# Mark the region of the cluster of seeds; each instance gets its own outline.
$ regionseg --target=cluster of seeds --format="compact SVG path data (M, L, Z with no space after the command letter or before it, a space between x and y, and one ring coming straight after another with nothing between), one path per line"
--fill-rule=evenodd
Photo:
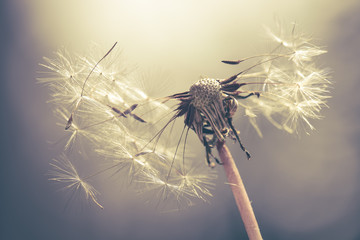
M90 178L112 170L121 177L122 182L134 183L136 189L142 193L148 192L152 195L148 199L171 209L173 203L179 208L193 205L193 200L199 199L206 201L207 196L212 196L210 190L213 186L214 174L204 164L194 165L197 161L185 161L187 157L185 153L188 131L193 130L205 148L207 162L211 165L211 157L217 161L211 151L217 141L224 141L229 135L237 140L249 160L250 155L241 142L232 120L238 105L243 109L244 114L260 136L263 136L257 124L257 118L262 115L270 121L273 125L290 133L299 133L298 129L301 125L305 131L315 129L309 120L321 118L320 111L326 104L329 94L330 83L327 69L317 68L313 60L317 56L327 52L310 43L311 39L295 31L295 25L287 35L281 28L278 36L268 29L270 37L277 44L270 53L237 60L223 61L224 63L234 65L247 61L249 67L228 78L220 80L208 78L202 78L191 86L190 90L155 99L145 93L137 84L139 76L128 69L123 63L120 56L112 51L116 44L105 54L97 55L94 47L89 52L89 56L83 56L61 49L55 53L54 58L44 58L45 76L38 80L49 87L55 115L61 118L60 125L65 128L66 141L64 145L64 153L52 162L51 180L63 183L66 189L85 193L86 199L92 199L95 204L102 207L96 197L97 192L89 183ZM174 121L180 117L184 117L184 127L178 140L173 138ZM86 171L90 172L80 176L78 171L72 163L76 163ZM184 134L183 147L179 147ZM259 97L249 97L255 95Z
M221 98L221 86L218 80L214 79L206 78L202 78L204 79L201 79L195 83L190 87L190 94L193 98L192 103L195 108L201 109L207 106L212 102L217 101Z

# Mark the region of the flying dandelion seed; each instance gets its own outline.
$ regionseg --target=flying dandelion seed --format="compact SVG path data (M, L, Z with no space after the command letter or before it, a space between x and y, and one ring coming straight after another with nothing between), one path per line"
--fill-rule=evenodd
M101 208L104 208L98 202L96 196L98 194L94 187L87 182L84 178L80 177L77 171L74 166L70 161L65 155L61 155L59 159L53 159L53 162L50 163L53 169L49 172L52 177L48 180L65 183L65 187L62 188L65 190L71 191L75 194L79 193L79 191L82 191L87 199L91 199L95 204Z
M151 192L152 196L147 200L159 204L174 201L177 208L182 208L193 204L196 199L207 201L213 187L212 181L216 177L212 169L188 159L190 150L186 153L186 143L189 132L194 132L204 147L206 163L213 168L217 163L222 164L212 152L217 143L229 138L236 140L248 160L250 155L240 138L239 132L233 124L233 117L239 107L244 109L245 115L258 134L262 136L260 128L257 124L257 118L263 116L276 127L291 133L299 133L302 127L307 133L314 129L311 120L321 118L320 111L326 104L329 92L328 70L316 67L314 58L326 52L312 43L310 37L297 33L295 24L288 35L283 29L278 35L267 29L269 35L276 45L271 53L238 60L224 60L223 63L240 67L244 61L251 65L224 79L202 78L190 86L189 90L160 98L153 98L140 89L130 80L132 73L126 66L114 45L106 54L86 56L71 54L65 49L58 50L53 59L44 58L45 64L40 64L50 71L38 81L48 86L51 92L51 102L54 106L54 111L60 120L60 125L64 127L69 135L64 146L65 152L76 151L96 159L99 165L90 176L81 179L69 159L52 162L54 170L52 180L64 183L68 189L82 189L88 199L101 206L96 197L96 190L85 181L95 175L109 171L122 176L129 183L133 183L140 192ZM176 131L175 121L180 118L185 122L177 140L172 137ZM92 49L90 53L95 54L96 50Z

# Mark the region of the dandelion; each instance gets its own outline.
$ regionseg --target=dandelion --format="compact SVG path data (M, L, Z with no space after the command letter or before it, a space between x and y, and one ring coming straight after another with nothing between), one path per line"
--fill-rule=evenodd
M87 56L71 54L64 49L57 51L54 59L44 58L46 64L40 64L51 72L44 72L48 75L38 81L49 86L56 114L69 135L63 148L69 155L73 151L78 151L83 158L94 158L98 165L92 174L81 179L69 159L53 162L53 180L65 183L68 189L83 189L86 197L101 207L96 197L96 190L85 181L96 175L109 171L121 176L142 193L149 193L148 201L158 205L174 203L178 209L194 204L195 199L206 201L212 195L213 181L216 177L213 169L217 164L224 165L228 178L250 239L261 239L261 235L242 181L225 143L228 138L236 140L248 160L251 156L240 138L239 132L233 124L233 119L238 109L243 109L245 116L261 138L262 134L256 120L262 116L279 129L299 134L303 128L307 134L314 129L312 120L321 118L320 112L329 97L329 70L317 68L314 61L317 56L326 52L311 42L311 38L297 32L294 25L288 34L282 27L278 35L267 28L268 35L276 44L270 53L237 60L223 60L225 64L240 66L247 61L249 65L231 76L221 79L201 78L185 91L160 98L153 98L131 81L135 76L123 62L114 46L104 54ZM204 147L206 163L210 168L187 159L190 154L186 147L189 132L194 132ZM182 131L177 134L177 126L175 122L179 118L184 121ZM216 146L220 160L212 151ZM176 140L171 136L180 136Z

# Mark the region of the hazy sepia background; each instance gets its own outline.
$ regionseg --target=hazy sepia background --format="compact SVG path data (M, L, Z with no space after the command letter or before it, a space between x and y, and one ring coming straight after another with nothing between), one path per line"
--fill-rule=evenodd
M334 86L329 104L330 108L323 111L324 119L314 123L317 129L311 136L304 135L299 139L279 131L264 121L262 125L264 138L260 139L249 125L238 116L242 139L253 155L252 161L245 161L244 156L237 145L231 146L255 210L264 239L360 239L360 127L360 80L360 1L315 0L195 1L175 1L155 0L151 1L41 0L2 0L0 4L1 77L0 96L1 129L0 206L0 240L24 239L246 239L239 214L220 166L215 195L210 204L201 204L184 211L172 213L159 213L136 198L127 190L123 190L110 180L102 187L100 200L106 209L102 210L84 204L78 209L64 210L66 199L47 178L48 161L59 153L59 149L46 142L62 135L54 128L55 120L51 112L51 105L47 104L48 92L46 88L37 84L35 80L43 56L51 56L52 52L62 45L68 46L72 49L84 49L92 40L108 48L117 40L130 63L134 63L145 72L154 70L166 73L166 81L171 81L167 93L185 90L202 74L213 77L225 77L237 71L237 67L223 65L219 62L224 59L235 59L265 52L268 46L262 24L273 25L274 15L288 22L296 21L304 31L313 35L329 52L321 58L320 64L332 67ZM203 149L200 150L195 161L203 161Z

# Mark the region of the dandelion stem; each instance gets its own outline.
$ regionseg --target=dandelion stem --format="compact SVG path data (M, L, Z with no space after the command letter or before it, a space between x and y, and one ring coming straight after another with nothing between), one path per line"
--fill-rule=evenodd
M232 156L224 141L217 141L217 148L220 158L223 163L224 168L237 205L247 233L250 240L258 240L262 239L262 238L258 224L248 196L246 190Z

